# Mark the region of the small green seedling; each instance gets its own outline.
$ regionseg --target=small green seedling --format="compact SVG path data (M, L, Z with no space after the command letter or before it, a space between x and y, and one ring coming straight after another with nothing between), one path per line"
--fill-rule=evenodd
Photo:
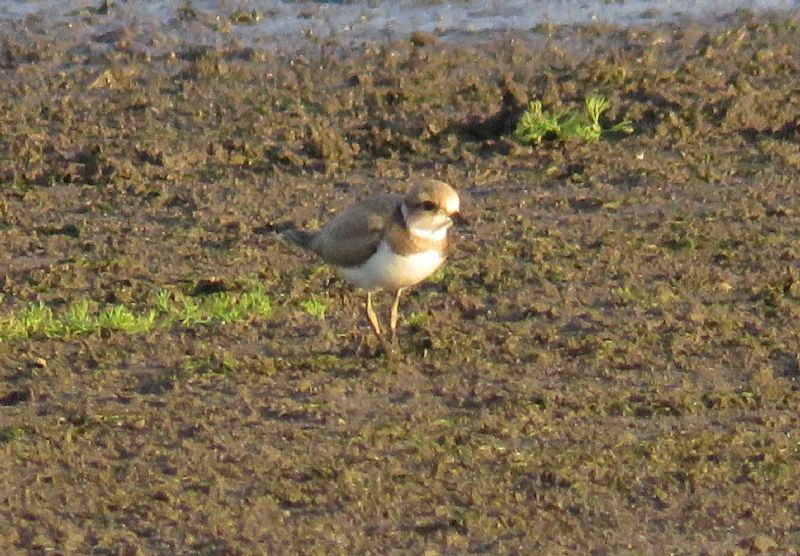
M37 302L6 315L0 315L0 341L38 337L55 338L66 338L94 334L101 332L120 332L130 334L139 334L155 329L168 329L178 323L189 327L198 325L223 324L256 318L267 318L273 313L270 298L261 289L236 294L221 292L197 298L161 290L154 293L151 307L140 312L120 304L103 307L98 302L86 299L78 300L58 312L44 303ZM324 319L325 305L319 300L313 297L305 308L308 313Z
M324 320L326 308L325 303L315 295L312 295L311 298L300 303L300 307L308 314L321 320Z
M156 312L152 310L142 315L135 314L129 309L122 305L114 305L101 313L97 319L97 326L101 329L112 331L120 331L132 334L144 332L148 330L153 326L156 316Z
M630 120L624 120L615 124L608 128L603 128L600 122L600 118L610 105L607 99L599 95L594 95L585 100L585 113L555 112L551 113L544 110L541 101L533 100L520 119L512 135L514 139L523 144L537 145L546 139L555 139L559 140L576 139L591 143L599 142L604 133L613 132L632 133L633 129Z
M272 306L269 298L262 290L255 290L253 291L243 293L239 299L239 304L245 314L262 317L268 317L272 312Z
M87 300L80 300L69 307L63 321L64 328L67 335L75 334L80 335L92 333L98 331L98 324L97 320L91 313L91 303Z

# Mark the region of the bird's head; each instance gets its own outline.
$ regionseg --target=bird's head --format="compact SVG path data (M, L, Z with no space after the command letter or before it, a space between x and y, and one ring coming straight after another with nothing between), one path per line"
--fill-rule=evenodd
M402 202L401 209L406 225L411 234L419 238L437 241L444 240L450 227L458 216L460 207L460 199L456 191L446 183L436 180L427 180L409 191Z

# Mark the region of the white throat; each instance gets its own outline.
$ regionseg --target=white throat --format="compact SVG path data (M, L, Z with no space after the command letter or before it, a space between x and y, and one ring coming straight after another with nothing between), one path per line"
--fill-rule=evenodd
M401 213L408 229L411 234L412 235L420 239L435 241L441 241L445 239L450 226L446 224L434 229L416 226L409 224L408 212L405 203L401 203Z

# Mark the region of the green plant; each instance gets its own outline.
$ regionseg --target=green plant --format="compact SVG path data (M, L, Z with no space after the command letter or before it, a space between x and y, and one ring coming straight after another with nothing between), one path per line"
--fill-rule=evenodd
M426 313L422 312L421 313L415 312L409 315L405 319L405 324L411 328L418 329L422 329L429 324L430 320L430 316Z
M180 304L176 311L178 320L184 325L189 326L206 323L208 321L208 317L201 309L200 305L194 298L182 296L176 296L175 302Z
M5 427L0 427L0 443L8 443L12 441L22 433L22 429L18 427L12 426L7 426Z
M17 315L12 315L0 321L0 331L4 336L8 336L26 338L37 334L41 334L50 337L59 335L59 328L58 323L54 321L52 310L44 304L40 302L29 306Z
M324 321L326 308L325 303L321 299L312 294L311 298L300 303L300 307L308 314Z
M169 329L178 322L186 326L203 325L213 323L227 324L234 321L269 317L273 309L269 297L259 289L235 295L224 291L199 298L190 297L162 290L156 292L152 302L152 307L141 312L136 312L124 305L107 306L98 313L98 303L87 299L77 300L63 310L56 312L48 305L38 302L6 315L0 316L0 341L44 336L48 338L81 336L103 331L136 334L146 332L154 328ZM319 300L313 299L307 310L324 319L324 304Z
M155 309L160 313L165 314L169 314L173 306L173 299L169 291L165 290L158 290L155 295Z
M79 335L92 333L98 331L98 321L90 314L91 305L88 300L80 300L69 307L66 314L63 319L64 332L68 335L75 334Z
M228 323L240 319L242 314L242 310L233 297L228 292L219 292L207 296L203 303L203 309L211 319L216 319L224 323Z
M255 316L266 317L270 315L272 311L272 306L269 297L262 291L257 289L253 291L243 293L239 299L239 303L241 306L244 313Z
M101 313L97 318L97 328L112 331L121 331L134 334L143 332L149 330L155 322L156 313L153 309L142 315L137 315L123 305L114 305Z
M603 128L600 122L600 116L611 107L607 99L599 95L594 95L585 99L585 112L549 112L545 111L541 102L537 100L531 101L528 108L522 115L512 135L515 140L524 144L538 145L544 140L550 138L561 140L573 138L588 142L596 142L600 140L604 133L611 132L631 133L633 129L630 120L624 120L615 124L608 128Z
M521 143L532 144L539 144L546 136L550 135L559 136L561 128L561 115L544 112L541 101L536 100L530 102L528 109L523 113L513 133L514 139Z

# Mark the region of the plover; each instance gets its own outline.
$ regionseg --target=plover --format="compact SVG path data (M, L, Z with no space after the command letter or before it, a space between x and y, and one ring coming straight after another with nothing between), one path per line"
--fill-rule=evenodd
M391 340L395 339L400 297L405 288L417 284L433 274L446 258L447 234L459 212L460 200L455 190L446 183L436 180L427 180L412 188L406 195L382 194L366 198L344 209L319 231L289 230L284 235L290 240L315 253L326 262L334 266L348 282L366 291L365 310L372 329L382 343L384 339L379 321L372 305L372 293L381 289L395 293L389 321Z

